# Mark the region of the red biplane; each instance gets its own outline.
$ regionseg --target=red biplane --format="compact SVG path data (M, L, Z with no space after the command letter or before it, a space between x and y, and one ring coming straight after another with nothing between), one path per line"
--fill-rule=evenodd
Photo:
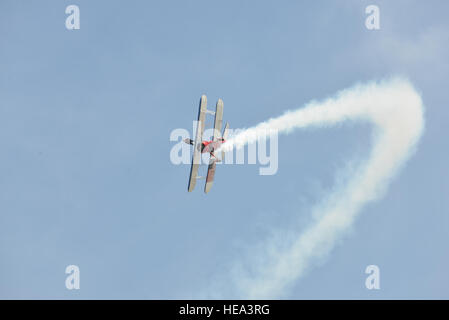
M208 193L212 186L217 162L224 160L224 152L222 152L221 159L218 159L214 153L226 140L228 133L229 126L227 122L222 136L221 131L223 116L223 102L220 98L217 102L215 112L207 110L207 99L205 95L202 95L199 107L197 128L196 131L195 140L189 139L184 140L185 143L190 144L194 146L188 189L189 193L195 188L196 180L202 178L198 176L198 170L200 163L202 153L209 153L210 157L204 192ZM214 130L213 140L208 141L203 141L202 138L204 130L206 113L209 114L215 115Z

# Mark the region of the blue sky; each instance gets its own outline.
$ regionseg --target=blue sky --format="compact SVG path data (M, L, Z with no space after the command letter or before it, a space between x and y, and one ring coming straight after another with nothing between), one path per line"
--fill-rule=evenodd
M392 1L301 2L297 1L244 3L237 1L154 2L136 1L20 1L0 2L0 298L123 298L127 299L186 298L195 296L269 235L272 230L282 230L295 221L308 222L310 206L318 202L332 188L337 170L349 159L369 152L371 128L365 125L342 126L323 130L306 130L279 138L279 170L275 176L260 176L256 165L219 166L213 191L205 196L199 184L194 193L186 193L189 167L170 163L170 132L177 128L191 128L201 94L207 94L211 105L220 97L224 100L224 118L235 128L247 127L301 106L312 99L321 99L355 83L397 74L407 77L421 93L425 106L426 129L415 154L395 178L384 198L365 207L351 231L325 261L293 285L287 299L332 298L342 299L449 298L448 229L449 225L448 122L449 39L448 2ZM380 6L381 30L371 32L364 27L365 7L371 3ZM381 291L366 290L364 268L372 263L381 267ZM81 12L81 30L70 31L65 28L65 7L77 3ZM65 267L73 263L81 267L81 290L65 289Z

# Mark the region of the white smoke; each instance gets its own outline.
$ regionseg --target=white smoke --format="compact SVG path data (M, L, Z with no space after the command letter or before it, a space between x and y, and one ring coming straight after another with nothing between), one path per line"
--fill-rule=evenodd
M421 98L409 81L399 78L355 86L337 93L334 97L321 102L310 102L302 108L288 112L278 118L273 118L245 130L228 140L220 149L227 151L237 148L242 148L246 144L256 142L259 137L265 135L272 129L278 130L279 134L291 132L296 129L311 127L326 127L347 121L369 121L375 125L373 139L374 147L364 162L354 170L350 178L345 184L337 186L323 202L310 209L315 221L301 233L297 230L289 237L285 235L268 241L261 256L255 259L258 263L234 274L233 285L239 297L248 299L259 298L279 298L286 294L290 285L303 275L308 268L326 256L351 226L364 205L381 197L393 176L414 150L424 128L423 107Z

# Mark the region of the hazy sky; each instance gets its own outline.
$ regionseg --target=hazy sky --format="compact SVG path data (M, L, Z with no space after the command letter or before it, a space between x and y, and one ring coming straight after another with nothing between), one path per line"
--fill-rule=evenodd
M316 99L322 99L358 82L398 75L407 77L421 93L425 106L426 129L415 154L395 178L384 198L366 207L347 236L328 257L294 284L285 298L389 299L394 298L449 298L449 209L448 136L449 26L447 1L313 1L257 2L180 1L5 1L0 1L0 298L138 298L191 298L228 273L234 264L247 258L271 234L297 223L306 227L310 221L310 207L319 202L333 187L340 167L369 153L371 127L365 124L344 125L323 130L310 129L279 138L279 170L274 176L260 176L258 165L218 166L213 190L205 196L201 181L194 193L187 193L189 165L173 166L168 155L175 144L168 139L174 128L191 128L201 94L207 94L211 106L219 98L224 99L224 118L234 128L248 127ZM81 29L68 31L65 27L65 8L72 3L80 6ZM372 264L380 266L380 291L365 289L365 267ZM66 290L65 266L78 265L81 273L81 290ZM380 30L365 29L365 6L372 4L380 6Z

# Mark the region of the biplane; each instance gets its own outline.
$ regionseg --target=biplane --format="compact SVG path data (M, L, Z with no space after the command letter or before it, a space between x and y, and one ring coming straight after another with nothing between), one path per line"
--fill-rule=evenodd
M220 153L222 158L218 159L214 152L216 150L226 141L230 124L226 123L223 133L221 135L221 131L223 119L223 102L220 98L216 104L216 111L214 112L207 109L207 97L202 94L199 105L198 119L195 138L194 140L190 139L184 139L185 143L193 145L193 153L188 188L189 192L193 191L195 187L197 179L204 178L199 176L198 175L198 171L201 160L201 153L209 153L210 157L208 167L204 192L208 193L212 186L216 168L216 163L224 160L224 152ZM215 116L214 127L214 132L212 140L208 141L203 141L202 139L204 131L206 114L210 114Z

